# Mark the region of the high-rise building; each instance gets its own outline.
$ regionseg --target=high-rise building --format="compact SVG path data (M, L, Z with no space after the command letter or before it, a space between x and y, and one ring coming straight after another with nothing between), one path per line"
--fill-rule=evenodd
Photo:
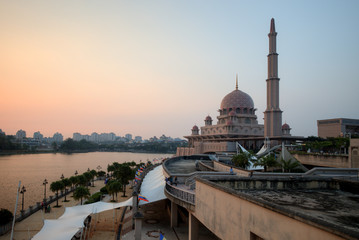
M128 141L131 141L132 139L132 134L126 134L125 137Z
M34 132L33 137L36 141L37 140L41 142L43 139L43 134L42 134L38 131L36 132Z
M63 135L60 133L56 132L53 136L53 141L58 143L63 142Z
M25 131L21 129L17 131L16 135L16 139L21 140L25 138L26 138L26 131Z
M269 138L274 137L282 136L282 112L279 106L279 88L278 67L278 54L276 51L276 39L277 33L275 30L275 23L273 18L271 19L270 32L268 35L269 39L269 53L267 57L268 59L268 77L266 81L267 83L267 107L264 113L264 136Z

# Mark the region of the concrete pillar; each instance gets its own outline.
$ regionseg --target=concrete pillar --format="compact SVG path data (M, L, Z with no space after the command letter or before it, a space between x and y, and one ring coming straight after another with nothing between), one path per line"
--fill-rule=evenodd
M134 190L132 194L133 199L132 206L133 219L132 220L132 229L136 228L135 227L135 216L134 216L138 211L138 194L136 190Z
M178 205L172 201L171 202L171 214L170 218L171 216L170 222L171 220L171 227L177 227L178 225Z
M195 240L199 238L199 222L196 218L192 213L189 213L189 240Z
M142 220L144 217L140 212L136 212L138 213L135 213L134 217L135 221L135 240L141 240L142 224Z

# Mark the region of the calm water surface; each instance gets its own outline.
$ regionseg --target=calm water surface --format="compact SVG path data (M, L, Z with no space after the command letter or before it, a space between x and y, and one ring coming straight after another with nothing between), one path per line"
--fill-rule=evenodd
M25 186L27 190L25 194L24 209L31 205L35 205L37 202L41 202L44 196L44 187L42 183L45 178L48 180L46 195L55 195L48 189L51 182L59 180L62 174L66 177L74 176L76 169L80 175L89 168L97 170L97 166L101 166L103 171L107 171L107 165L116 162L122 163L127 161L144 162L158 158L171 157L171 154L122 153L118 152L93 152L91 153L61 154L57 153L16 155L4 156L0 156L0 208L5 208L13 212L15 207L17 189L19 181L21 180L21 185ZM19 196L18 211L21 210L21 193Z

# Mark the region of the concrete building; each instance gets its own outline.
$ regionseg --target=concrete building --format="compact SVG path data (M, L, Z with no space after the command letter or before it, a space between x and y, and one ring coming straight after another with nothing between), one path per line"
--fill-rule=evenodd
M26 131L25 131L21 129L17 131L16 135L16 139L21 140L26 138Z
M359 135L359 119L358 119L337 118L333 119L317 120L318 133L318 137L324 138L331 137L341 137L349 134L350 135Z
M359 239L359 232L357 222L359 218L359 211L357 207L357 199L359 199L358 169L314 169L302 174L263 173L258 172L250 173L241 169L233 168L234 174L230 174L228 165L215 161L202 160L204 155L170 158L163 163L164 175L169 178L176 176L176 184L167 183L165 187L165 194L169 201L170 224L172 228L177 227L181 222L185 222L188 229L188 240L198 239L199 229L204 227L220 239L262 240L291 239L295 240L310 239L326 240L331 239ZM202 171L192 172L194 168Z
M126 134L125 137L128 141L131 141L132 139L132 134Z
M33 137L35 139L41 142L42 141L44 137L43 138L43 134L42 134L38 131L36 132L34 132Z
M56 132L53 136L53 140L52 138L53 142L55 142L59 143L63 142L63 135L60 133Z

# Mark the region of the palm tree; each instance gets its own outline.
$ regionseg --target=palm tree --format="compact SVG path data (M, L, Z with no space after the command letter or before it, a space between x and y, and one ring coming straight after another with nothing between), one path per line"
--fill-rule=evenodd
M56 182L52 182L50 186L50 189L52 192L56 192L56 198L57 202L56 207L59 207L58 202L58 191L64 188L64 185L62 181L54 181Z
M73 198L76 200L81 200L81 204L82 206L82 202L83 198L87 198L91 196L90 195L89 189L86 188L82 186L78 186L74 192Z
M72 175L69 179L71 183L71 190L73 190L75 185L77 184L77 177L73 176Z
M62 179L62 181L64 186L65 194L65 198L64 202L68 202L67 198L66 200L67 191L67 187L71 186L72 184L69 178L66 178Z
M92 176L92 187L94 187L94 179L96 175L97 177L97 173L96 170L92 169L94 170L91 170L90 172Z
M250 160L252 156L250 153L243 152L238 154L237 154L232 157L232 161L235 166L240 167L244 169L247 169L251 164Z
M115 201L114 198L115 193L116 195L116 200L117 198L117 193L121 191L122 187L122 184L118 181L114 180L110 182L106 185L106 189L107 188L109 194L112 194L113 198L112 202L113 201Z
M117 170L115 170L114 174L116 178L117 179L118 179L121 184L123 188L123 190L122 188L123 193L122 197L126 197L126 185L127 185L129 180L132 178L133 174L133 172L131 168L128 164L121 164Z
M89 183L90 182L92 178L92 174L90 172L87 172L83 173L84 178L85 176L86 182L86 187L88 187Z
M87 180L83 174L81 175L79 175L75 178L77 178L77 184L81 185L82 186L86 186Z
M265 172L269 169L267 168L275 167L279 165L277 161L275 159L274 155L270 154L267 155L259 159L254 164L254 166L263 166Z
M290 172L296 168L300 166L300 163L297 161L291 158L292 159L287 160L287 161L282 158L281 157L280 162L282 169L283 172Z

